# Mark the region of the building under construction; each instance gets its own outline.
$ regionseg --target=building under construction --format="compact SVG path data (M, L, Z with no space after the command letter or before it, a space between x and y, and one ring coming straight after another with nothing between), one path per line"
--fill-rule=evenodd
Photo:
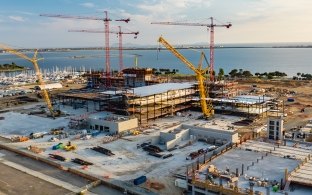
M106 77L103 72L99 71L95 71L88 73L84 75L88 78L88 87L91 88L113 87L139 87L144 86L151 85L163 82L167 80L157 77L153 74L153 69L149 68L127 68L122 70L122 73L114 72L113 72L111 77ZM110 86L105 86L108 82Z
M59 102L64 105L71 105L74 109L81 108L85 108L87 112L100 111L108 111L116 114L128 116L135 116L140 124L144 124L150 121L164 116L173 115L178 112L191 109L200 111L200 105L198 95L198 90L196 84L191 82L183 82L181 83L163 83L132 88L114 88L114 90L108 90L90 89L75 91L71 91L58 95ZM248 96L244 96L207 98L212 101L216 113L236 115L249 117L262 116L270 109L270 105L272 98L261 96Z

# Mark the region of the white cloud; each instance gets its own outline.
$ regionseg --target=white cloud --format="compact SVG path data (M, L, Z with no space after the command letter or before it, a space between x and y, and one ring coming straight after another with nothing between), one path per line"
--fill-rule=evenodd
M181 18L181 14L183 15L182 16L186 13L199 8L203 8L202 9L210 7L210 5L213 0L159 0L161 1L156 1L152 3L148 2L142 3L139 5L133 5L134 7L139 8L140 11L146 12L148 17L152 18L168 18L166 19L173 18Z
M94 4L90 2L86 2L86 3L79 4L82 6L88 8L92 8L96 6Z
M30 12L24 11L16 11L16 13L25 15L32 16L38 15L38 14Z
M8 16L10 19L18 22L24 22L25 20L25 18L20 16Z

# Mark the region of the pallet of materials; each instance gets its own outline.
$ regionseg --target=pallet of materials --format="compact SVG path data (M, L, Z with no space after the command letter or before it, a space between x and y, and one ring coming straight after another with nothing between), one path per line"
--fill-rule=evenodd
M93 150L106 155L108 156L112 156L116 154L112 153L112 151L108 149L98 146L91 148Z
M77 158L73 159L72 158L72 162L77 163L75 164L85 165L90 166L88 165L93 165L93 163L87 161Z

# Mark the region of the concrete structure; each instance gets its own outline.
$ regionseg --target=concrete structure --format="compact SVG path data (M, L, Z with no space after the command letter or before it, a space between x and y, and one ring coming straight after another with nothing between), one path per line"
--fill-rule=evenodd
M63 87L61 83L50 83L52 84L47 84L43 86L43 85L36 86L34 87L36 90L49 89L59 89Z
M283 117L281 116L277 117L270 117L268 118L267 127L267 134L269 139L272 140L282 140L284 135L283 121Z
M121 71L123 72L124 82L124 86L131 87L137 87L146 86L148 81L152 80L152 74L153 72L151 68L128 68Z
M88 123L89 129L94 130L98 130L108 132L112 134L117 134L122 132L128 130L134 129L138 127L138 119L136 118L131 118L123 116L108 114L110 113L100 112L102 113L97 113L89 116L88 121Z
M183 124L173 129L170 129L166 132L160 132L160 138L159 140L160 144L164 144L166 147L166 149L170 149L184 141L195 139L200 139L206 141L207 143L221 145L228 143L238 143L239 141L238 133L234 131L222 130L207 128L199 127L188 125Z

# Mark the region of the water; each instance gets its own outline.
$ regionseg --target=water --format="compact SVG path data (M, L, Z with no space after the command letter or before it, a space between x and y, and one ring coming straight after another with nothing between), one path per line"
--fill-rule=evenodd
M221 48L219 49L215 49L215 69L218 73L219 68L223 68L226 74L233 69L242 69L251 71L252 73L261 72L259 73L278 71L285 72L290 78L298 73L312 73L312 48ZM39 66L43 69L51 69L70 67L77 71L85 69L86 70L103 70L105 61L104 56L104 51L100 50L79 50L81 51L59 52L45 52L40 55L45 59L39 62ZM192 72L181 62L167 50L162 50L158 52L155 50L124 50L124 67L134 67L134 54L143 55L138 58L138 67L162 68L179 69L179 73L191 74ZM31 63L10 54L0 54L0 64L15 62L17 64L32 68L32 64ZM185 57L195 65L197 65L200 57L200 52L188 49L180 50L180 51ZM119 70L118 51L111 51L111 70ZM209 50L204 50L208 58L209 60ZM84 58L72 58L75 56L87 56ZM28 57L32 55L31 53L27 53Z

